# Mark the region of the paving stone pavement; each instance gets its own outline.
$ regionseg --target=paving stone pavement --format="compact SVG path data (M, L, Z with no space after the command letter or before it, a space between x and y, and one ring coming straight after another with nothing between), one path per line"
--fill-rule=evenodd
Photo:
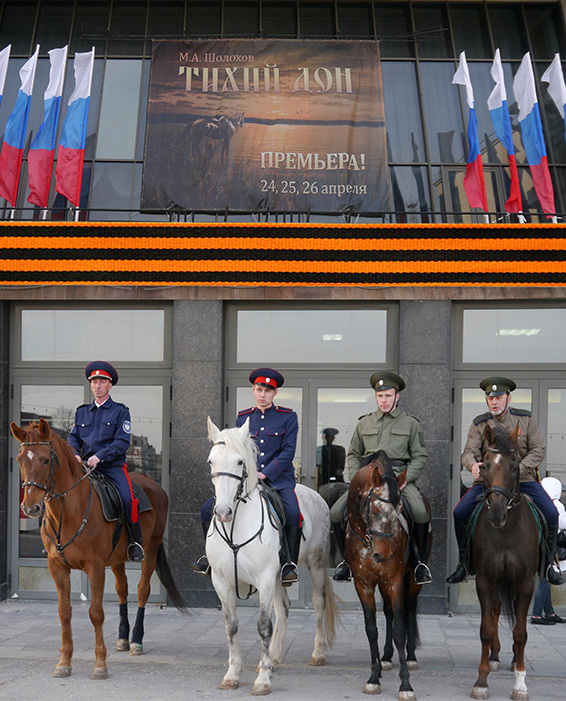
M257 608L239 607L240 637L245 662L240 688L234 691L219 691L218 686L227 668L227 644L221 612L216 609L192 609L188 615L154 605L147 608L143 657L134 657L114 651L118 620L118 605L106 603L105 637L108 648L109 679L93 682L89 677L94 659L94 637L88 614L88 602L74 602L73 607L74 664L72 676L65 680L50 677L58 658L60 629L56 602L9 600L0 603L0 699L34 698L43 701L60 701L67 698L101 701L142 701L249 698L260 648L256 627ZM369 675L369 653L361 611L344 611L334 647L327 652L326 667L312 668L308 665L314 637L314 612L307 609L291 609L285 645L285 659L272 676L272 698L277 700L362 699L364 683ZM420 668L411 674L411 681L419 701L457 701L468 699L477 674L480 652L479 615L420 615L419 620L422 644L417 653ZM566 697L566 624L546 627L528 625L527 680L531 701L564 701ZM509 699L513 686L513 674L509 668L511 660L511 634L504 625L501 631L502 646L501 671L489 674L490 699ZM384 673L380 699L391 701L398 699L398 668L396 664L392 671ZM378 624L381 632L384 626L383 616L379 613Z

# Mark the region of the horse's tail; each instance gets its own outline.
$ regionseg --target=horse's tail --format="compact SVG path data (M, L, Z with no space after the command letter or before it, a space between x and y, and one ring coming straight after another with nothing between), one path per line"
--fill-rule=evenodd
M324 627L326 640L326 644L330 649L333 646L336 635L336 626L340 621L340 614L337 602L337 598L334 591L327 569L325 567L325 573L323 589L324 605Z
M515 615L515 593L512 586L507 581L501 581L498 585L498 592L501 604L502 611L510 627L514 629L516 616Z
M178 589L173 577L168 561L165 549L163 543L161 543L157 552L156 566L155 570L161 582L165 587L169 597L177 609L183 613L188 613L188 607Z

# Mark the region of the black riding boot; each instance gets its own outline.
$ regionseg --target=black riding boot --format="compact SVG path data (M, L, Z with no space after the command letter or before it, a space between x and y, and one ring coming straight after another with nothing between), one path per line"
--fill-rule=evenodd
M285 535L287 542L289 558L283 565L281 569L281 582L284 587L290 586L294 583L299 581L298 565L302 528L300 527L293 527L285 526Z
M546 550L545 576L549 584L554 585L561 585L564 581L560 572L556 571L553 566L556 561L555 552L556 554L556 543L558 531L557 525L548 526L545 552Z
M211 574L211 569L206 555L202 555L197 561L192 564L192 569L196 572L208 576ZM210 525L210 521L203 521L201 523L205 540L206 542L206 539Z
M144 560L145 556L142 544L143 540L141 526L140 526L139 520L134 523L127 522L127 529L130 543L128 547L128 556L131 561L140 562Z
M414 576L416 584L420 585L433 582L430 570L426 563L428 542L429 522L425 523L415 523L413 526L412 536L415 544L418 557L414 570Z
M457 539L459 556L459 563L455 571L447 577L446 581L451 584L463 582L469 574L467 567L468 554L467 549L467 529L466 524L458 521L454 521L455 534Z
M337 566L333 578L335 581L342 582L346 582L351 581L351 570L345 558L345 533L340 523L336 522L337 523L332 523L332 527L336 542L342 558L342 561Z

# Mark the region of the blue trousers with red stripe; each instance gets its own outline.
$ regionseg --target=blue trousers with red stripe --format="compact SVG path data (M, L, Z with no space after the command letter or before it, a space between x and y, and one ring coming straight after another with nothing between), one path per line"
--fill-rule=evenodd
M276 490L282 501L285 509L287 526L292 527L299 527L301 524L301 515L298 501L294 489L290 488L283 488ZM214 497L212 497L204 503L201 508L201 520L208 524L212 519L212 513Z
M130 523L136 523L138 520L138 500L134 498L131 482L128 473L126 464L109 466L103 465L99 463L96 468L96 470L110 480L117 488L120 494L124 508L125 516Z

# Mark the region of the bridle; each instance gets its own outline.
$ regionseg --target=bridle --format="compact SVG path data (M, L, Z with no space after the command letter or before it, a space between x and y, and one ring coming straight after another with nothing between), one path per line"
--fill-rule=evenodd
M373 537L383 538L381 539L391 540L393 536L393 532L384 532L379 530L375 530L370 527L370 511L372 498L380 502L393 505L394 503L391 498L384 498L375 492L372 485L368 494L364 504L360 510L360 514L365 522L366 528L364 537L361 537L351 526L348 520L348 526L350 530L367 548L371 548L371 542ZM399 518L400 514L396 508L397 517Z
M515 485L512 490L505 489L504 487L492 486L493 487L484 488L484 498L488 511L491 507L488 497L491 494L497 494L503 496L507 499L507 510L510 510L521 502L523 498L522 494L519 490L519 496L517 493L517 488ZM502 454L502 451L489 446L485 449L491 453ZM510 453L517 455L517 451L513 448Z

